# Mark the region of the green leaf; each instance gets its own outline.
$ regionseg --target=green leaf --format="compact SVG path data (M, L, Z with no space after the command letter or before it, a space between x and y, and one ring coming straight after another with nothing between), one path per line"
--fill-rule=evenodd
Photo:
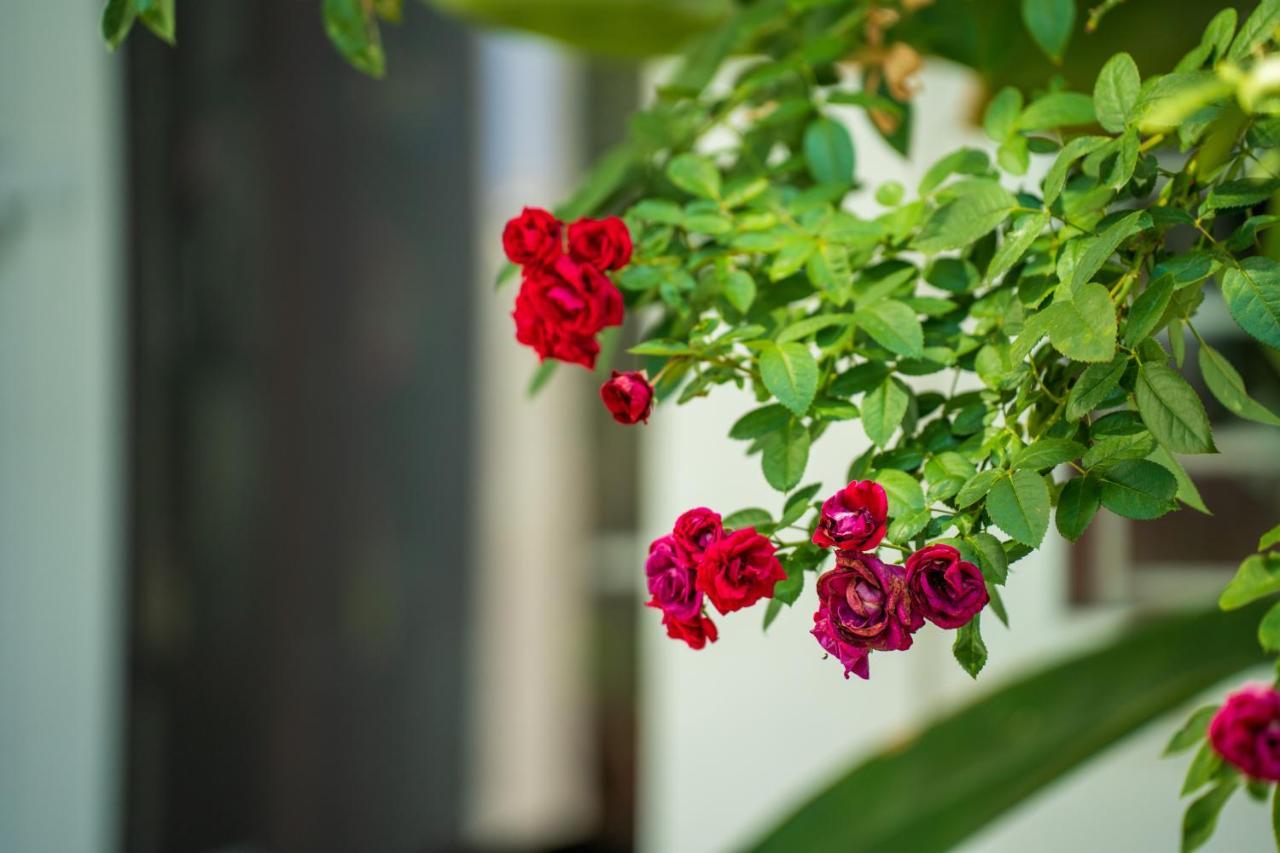
M136 18L136 10L131 0L107 0L101 17L101 34L108 48L113 51L122 43L129 33Z
M724 288L725 297L735 309L744 314L749 310L755 299L757 290L754 280L749 273L739 270L735 270L729 274L725 281Z
M783 606L781 601L771 598L766 606L763 621L762 630L767 630L780 613Z
M1061 63L1065 49L1073 30L1075 19L1075 0L1022 0L1021 7L1023 20L1028 30L1041 50L1056 63Z
M1256 256L1244 260L1239 267L1228 268L1222 279L1222 292L1231 314L1239 326L1252 336L1274 348L1280 348L1280 267L1274 259Z
M1260 537L1258 544L1258 552L1265 551L1280 543L1280 525L1276 525Z
M1201 788L1211 780L1223 765L1222 759L1208 742L1203 742L1188 768L1181 791L1182 797L1193 793Z
M1280 849L1280 785L1276 785L1273 789L1271 808L1271 820L1273 836L1277 844L1277 848Z
M1016 120L1023 106L1023 98L1020 90L1012 86L1006 86L993 97L988 105L984 115L983 124L987 136L993 141L998 143L1002 142L1013 132Z
M816 394L818 379L818 367L808 347L803 344L791 342L780 344L766 343L761 350L759 360L760 373L766 388L785 406L798 416L804 416Z
M818 314L818 315L802 319L782 329L775 338L776 343L782 344L807 338L824 329L836 326L844 326L850 324L854 318L847 315L829 314Z
M1272 426L1280 426L1280 418L1248 395L1243 380L1235 369L1223 355L1206 343L1200 345L1198 357L1199 366L1206 385L1215 398L1226 408L1241 418Z
M1139 210L1128 214L1111 225L1097 237L1086 242L1087 247L1079 258L1071 274L1071 289L1074 293L1087 282L1091 281L1095 275L1125 240L1142 230L1145 212Z
M1177 482L1172 473L1156 463L1143 459L1120 460L1097 474L1101 483L1100 499L1103 506L1115 513L1127 518L1143 520L1158 518L1174 507L1173 500L1177 490Z
M802 424L792 418L784 428L768 434L762 440L762 470L769 485L778 491L787 492L794 488L804 476L810 449L810 435Z
M976 679L980 671L984 668L988 655L987 649L981 635L980 626L980 614L976 614L969 622L957 629L956 636L953 646L953 654L963 669L972 677Z
M922 227L914 245L920 251L931 254L942 251L967 247L997 227L1017 205L1016 199L995 181L975 180L968 183L966 192L934 211Z
M1041 438L1020 450L1014 455L1010 464L1013 469L1026 469L1040 471L1077 459L1084 453L1085 448L1076 441L1059 438Z
M961 488L955 497L954 503L957 507L962 509L971 505L986 496L996 481L1008 472L997 469L988 469L974 474Z
M176 28L176 22L174 6L174 0L152 0L144 10L139 4L135 4L144 23L152 33L170 45L175 44Z
M1096 120L1092 98L1084 94L1068 92L1053 92L1039 98L1024 109L1017 122L1017 129L1030 132L1040 131L1063 127L1093 124Z
M1083 466L1089 469L1106 466L1123 459L1134 459L1147 458L1157 448L1157 442L1150 432L1143 430L1137 433L1105 437L1094 443L1084 455L1081 461Z
M810 175L818 184L829 184L848 185L852 183L855 164L855 151L852 138L844 125L828 118L820 118L811 122L806 129L803 138L803 147Z
M1100 405L1118 384L1128 366L1128 355L1120 354L1108 363L1092 364L1085 370L1073 385L1068 395L1066 413L1068 420L1077 421Z
M1056 525L1060 534L1069 541L1077 541L1083 534L1094 517L1101 504L1101 488L1095 479L1088 476L1073 478L1065 484L1059 497L1056 515Z
M858 309L854 316L855 322L878 343L897 354L909 357L921 357L923 353L923 329L915 312L904 303L888 299L881 299Z
M1174 453L1216 453L1209 422L1202 403L1193 388L1174 370L1163 364L1147 362L1140 366L1135 386L1135 395L1139 412L1143 421L1164 447Z
M689 345L682 341L667 339L652 339L633 346L628 350L631 354L638 355L663 356L688 356L693 352Z
M1178 616L1143 623L1101 647L1020 678L905 737L882 744L874 754L860 759L759 837L739 846L754 853L873 853L880 851L941 851L975 847L974 836L1157 717L1172 712L1230 676L1264 660L1253 637L1257 613ZM928 797L912 795L927 788Z
M1239 786L1238 781L1234 778L1219 783L1207 793L1192 803L1183 817L1181 853L1189 853L1199 848L1210 838L1216 827L1218 816L1222 808Z
M771 515L766 509L753 507L739 510L724 517L722 521L723 527L727 530L747 527L760 528L771 526L774 522Z
M1241 26L1227 53L1227 59L1238 62L1247 58L1256 47L1272 39L1277 28L1280 28L1280 3L1275 0L1262 0Z
M673 158L667 166L666 175L675 186L693 195L710 199L717 199L720 193L721 181L719 170L708 158L692 153L686 152Z
M1048 528L1050 509L1050 494L1043 478L1031 470L1021 470L997 481L987 496L986 507L992 521L1013 539L1034 548L1039 546Z
M784 406L777 404L770 404L746 413L736 421L730 429L729 436L734 439L743 440L750 440L775 431L784 427L790 418L788 411Z
M533 398L543 388L554 374L559 362L552 360L541 361L535 369L526 388L526 397Z
M1218 704L1199 708L1191 715L1187 721L1170 739L1163 752L1163 756L1171 756L1185 751L1202 742L1206 735L1209 724L1220 707Z
M1052 205L1060 195L1065 185L1067 175L1072 165L1078 160L1110 142L1110 138L1098 136L1081 136L1070 140L1062 149L1047 173L1042 184L1045 206Z
M1280 180L1272 179L1240 179L1219 184L1211 190L1201 208L1202 215L1218 210L1252 207L1270 199L1280 187Z
M1154 281L1135 299L1128 316L1123 340L1127 346L1133 347L1156 331L1168 305L1174 290L1173 279L1168 276Z
M998 539L989 533L985 532L979 532L968 538L973 547L977 558L977 562L985 578L992 583L1000 585L1004 584L1007 578L1009 560L1007 553Z
M1264 651L1271 653L1280 652L1280 602L1271 607L1261 621L1258 628L1258 636L1259 642Z
M323 0L322 13L326 33L338 52L354 67L364 73L380 79L385 73L385 60L378 27L371 10L366 8L360 0Z
M1093 282L1079 286L1072 299L1056 301L1044 311L1050 342L1059 352L1076 361L1095 362L1109 362L1115 357L1117 332L1115 309L1104 286Z
M1237 609L1261 598L1280 591L1280 554L1252 554L1242 561L1234 577L1223 590L1219 599L1219 605L1224 611Z
M885 447L901 423L909 404L909 394L899 381L891 377L866 394L862 402L862 423L868 437L876 446Z
M1180 463L1166 449L1158 446L1147 458L1173 473L1178 484L1176 496L1178 500L1204 514L1211 515L1204 502L1196 486Z
M886 469L875 473L871 478L880 484L885 491L889 504L889 516L894 517L901 516L924 507L925 501L919 482L913 477L905 472L893 469Z
M1051 218L1047 210L1019 217L1005 235L1004 240L994 254L986 272L985 281L992 281L1012 268L1031 246L1049 223Z
M1141 80L1137 66L1129 53L1120 53L1111 57L1100 70L1094 87L1093 102L1099 124L1105 129L1113 133L1124 131L1137 103Z

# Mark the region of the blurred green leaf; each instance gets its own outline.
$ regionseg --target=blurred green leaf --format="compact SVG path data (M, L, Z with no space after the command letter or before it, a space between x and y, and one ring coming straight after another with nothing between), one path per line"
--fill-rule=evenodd
M799 807L746 849L760 853L860 853L864 851L907 850L917 853L951 850L996 819L1149 721L1171 711L1219 681L1263 660L1254 638L1257 609L1235 614L1204 613L1166 618L1127 631L1107 645L1015 681L930 725L904 743L900 740L856 766ZM1154 790L1135 796L1163 796Z
M1075 0L1022 0L1021 6L1024 23L1039 47L1056 62L1061 62L1075 23Z

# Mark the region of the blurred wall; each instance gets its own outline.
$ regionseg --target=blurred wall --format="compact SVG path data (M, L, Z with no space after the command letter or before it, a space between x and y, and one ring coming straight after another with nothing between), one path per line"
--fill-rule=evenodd
M116 827L120 652L122 476L122 267L124 235L119 108L120 63L103 51L97 30L97 2L5 3L0 31L0 850L85 852L113 850Z

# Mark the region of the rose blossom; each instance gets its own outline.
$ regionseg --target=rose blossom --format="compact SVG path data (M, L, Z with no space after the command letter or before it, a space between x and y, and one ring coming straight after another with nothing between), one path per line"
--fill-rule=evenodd
M824 618L828 624L826 631L842 643L874 650L905 650L912 645L912 633L923 624L923 619L913 611L902 568L884 563L872 555L853 551L838 551L836 567L821 575L817 582L819 608L815 615L815 626L821 627Z
M845 670L844 676L847 680L851 672L863 679L869 679L868 650L862 646L856 646L843 640L832 624L826 609L821 608L814 614L815 625L811 632L825 651L841 662Z
M701 561L705 552L710 545L722 538L724 533L720 514L704 507L699 507L689 510L678 517L673 527L673 536L676 550L686 564L695 565Z
M566 258L562 258L551 268L526 270L520 293L526 294L534 311L552 330L585 335L594 335L606 326L620 325L623 318L622 295L610 280L593 267L578 264Z
M552 358L567 362L580 364L593 370L600 346L593 336L578 334L554 327L546 322L534 307L532 298L523 288L517 298L515 308L512 315L515 321L517 341L534 349L542 360Z
M514 263L527 266L543 267L550 266L562 255L562 223L547 211L537 208L525 207L520 216L511 219L505 226L502 237L504 250L508 258Z
M691 648L696 650L701 649L709 642L715 642L718 638L718 632L713 620L703 615L699 614L688 620L678 620L668 613L664 613L662 623L666 628L669 638L682 640Z
M942 628L958 628L969 622L989 601L985 580L980 570L972 563L961 560L960 552L948 544L932 544L914 553L905 562L906 583L916 611L922 616Z
M1251 777L1272 781L1280 781L1280 692L1264 684L1249 684L1235 693L1231 694L1212 720L1209 727L1209 738L1214 749L1228 762L1234 765Z
M701 612L703 595L696 590L696 577L694 567L686 563L679 557L674 539L670 534L654 540L651 544L645 566L648 590L651 596L648 605L659 609L673 618L682 621L691 621Z
M647 423L653 407L653 389L643 373L634 371L628 372L613 371L610 379L600 387L601 399L616 422L629 426L643 420Z
M762 598L771 597L776 583L787 578L781 565L774 555L775 548L769 540L750 526L727 534L709 546L697 570L697 588L704 593L720 613L725 614L750 606Z
M626 225L617 217L609 217L601 220L581 219L571 224L568 229L569 251L574 259L591 264L602 270L617 270L627 265L632 254L632 241Z
M888 504L884 490L879 484L869 480L852 482L823 503L819 522L811 540L818 546L855 551L870 551L875 549L885 536Z

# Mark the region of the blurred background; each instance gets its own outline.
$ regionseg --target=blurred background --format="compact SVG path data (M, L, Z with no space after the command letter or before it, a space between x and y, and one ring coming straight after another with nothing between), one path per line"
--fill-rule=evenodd
M1057 541L1017 566L1006 593L1015 625L988 631L992 662L976 686L955 665L942 632L923 632L914 654L876 658L873 682L845 682L808 636L811 609L804 600L763 634L750 613L723 622L721 642L698 654L669 641L641 601L644 546L687 506L774 505L753 461L722 437L750 402L730 393L660 412L648 428L617 428L595 398L600 379L565 369L536 400L525 397L534 358L511 339L510 291L494 292L501 224L526 204L551 205L567 194L591 158L616 138L662 67L587 59L536 37L482 32L420 6L383 32L391 70L382 82L355 73L334 54L309 3L181 3L177 50L139 32L114 56L101 49L97 2L0 0L0 672L0 851L720 851L738 849L857 756L1013 675L1106 635L1131 611L1212 601L1246 547L1280 512L1280 448L1269 434L1212 410L1222 455L1189 459L1214 519L1185 511L1140 526L1106 515L1074 550ZM1180 762L1156 760L1175 714L1045 792L969 844L972 851L1173 849L1178 841ZM972 70L934 58L925 64L909 162L852 117L863 179L914 182L927 163L961 144L987 145L973 124L989 88ZM1255 398L1280 403L1276 366L1242 338L1219 305L1200 328L1239 365ZM1265 849L1270 832L1259 808L1237 797L1208 850ZM811 459L809 475L833 487L865 439L856 427L830 431Z

